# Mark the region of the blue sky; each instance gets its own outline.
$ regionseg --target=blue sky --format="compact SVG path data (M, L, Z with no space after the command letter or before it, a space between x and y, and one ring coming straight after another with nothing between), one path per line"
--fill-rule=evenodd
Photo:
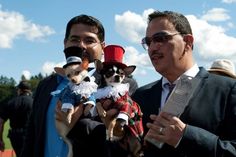
M220 58L224 58L231 59L236 65L236 0L194 0L196 1L184 0L123 0L116 1L108 0L45 0L35 1L21 0L17 1L13 0L0 0L0 75L12 77L18 81L23 73L26 77L40 73L47 74L52 72L54 66L62 66L65 62L63 51L63 42L66 24L68 20L77 15L82 14L88 14L96 17L103 23L106 30L106 44L115 44L122 45L126 51L124 61L127 65L137 65L134 76L140 86L159 79L160 75L153 69L147 54L143 49L140 43L141 38L145 35L146 22L147 16L152 10L161 10L159 11L170 10L180 12L187 16L192 26L195 39L194 54L198 65L209 68L213 60Z

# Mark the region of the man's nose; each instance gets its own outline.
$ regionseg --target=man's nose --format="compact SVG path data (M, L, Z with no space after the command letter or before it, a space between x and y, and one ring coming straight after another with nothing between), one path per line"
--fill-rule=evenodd
M149 47L149 51L155 50L159 50L162 45L162 43L160 42L156 42L152 41Z
M79 40L81 41L78 41L77 45L78 44L77 46L85 50L86 48L86 44L84 44L83 40Z

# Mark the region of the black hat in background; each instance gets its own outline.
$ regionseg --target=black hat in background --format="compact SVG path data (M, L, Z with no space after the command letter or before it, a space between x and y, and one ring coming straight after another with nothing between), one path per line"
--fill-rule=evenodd
M64 53L66 58L66 64L62 67L65 68L70 65L74 64L78 64L76 63L80 64L82 62L82 58L84 50L84 49L81 48L76 46L72 46L74 47L69 47L64 49Z
M20 81L20 82L17 86L17 88L24 90L31 90L31 86L30 83L29 83L26 81Z

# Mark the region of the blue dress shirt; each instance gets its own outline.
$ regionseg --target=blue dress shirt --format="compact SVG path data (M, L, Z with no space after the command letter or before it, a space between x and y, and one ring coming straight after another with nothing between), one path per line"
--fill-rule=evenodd
M44 157L66 157L68 152L68 147L61 137L59 135L57 132L55 124L55 116L54 118L55 113L55 109L58 99L58 97L57 96L53 96L50 103L47 111L46 126L45 146L45 150ZM61 90L65 88L65 87L68 83L68 79L65 77L59 76L58 74L58 79L57 79L59 86L58 84L57 90Z

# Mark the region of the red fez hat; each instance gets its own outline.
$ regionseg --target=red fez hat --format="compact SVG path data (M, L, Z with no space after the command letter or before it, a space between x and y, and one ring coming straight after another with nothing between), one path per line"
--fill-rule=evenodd
M109 45L104 48L104 59L105 59L103 63L104 66L109 65L116 65L121 68L125 68L128 66L123 63L122 63L124 52L125 54L125 50L121 46L117 45Z

